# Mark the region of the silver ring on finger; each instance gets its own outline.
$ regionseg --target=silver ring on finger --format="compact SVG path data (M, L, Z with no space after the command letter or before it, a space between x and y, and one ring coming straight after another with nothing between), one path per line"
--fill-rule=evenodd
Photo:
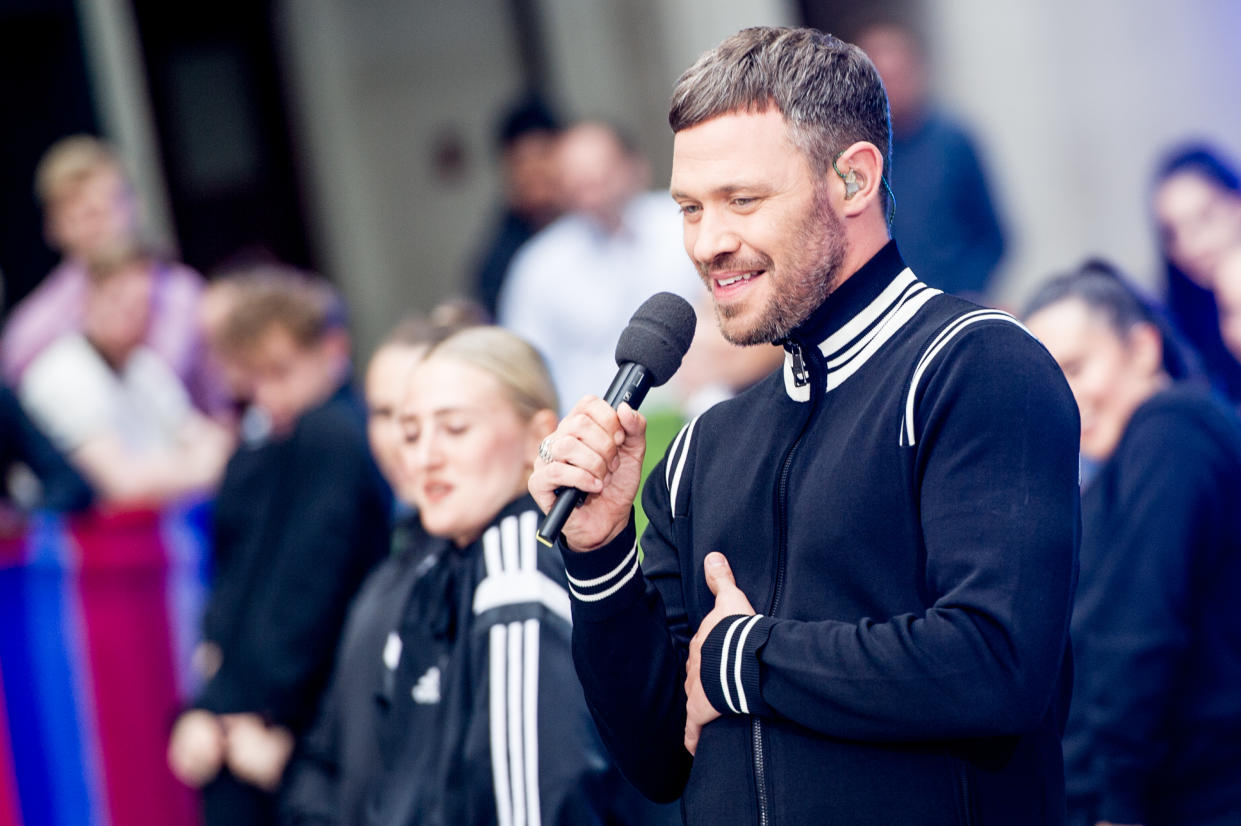
M540 443L538 449L538 457L546 464L551 464L554 460L550 452L551 446L555 439L554 433L544 438Z

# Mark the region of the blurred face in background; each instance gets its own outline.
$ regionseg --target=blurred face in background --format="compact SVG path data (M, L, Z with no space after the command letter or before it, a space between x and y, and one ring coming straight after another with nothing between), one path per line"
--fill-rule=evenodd
M1136 324L1124 336L1118 333L1103 314L1077 298L1067 298L1039 310L1026 319L1026 326L1047 348L1065 374L1081 415L1081 452L1091 459L1104 460L1114 452L1134 412L1166 382L1162 369L1162 343L1157 329L1148 324Z
M566 209L583 214L607 231L615 231L620 225L625 207L646 185L646 165L627 151L613 131L603 124L585 123L567 130L561 138L556 155L556 162L559 170L562 198Z
M473 542L508 503L524 494L539 442L555 425L555 416L544 410L529 421L520 416L499 381L488 372L450 356L431 356L415 368L398 415L404 435L402 454L404 468L424 529L432 535L449 538L461 548Z
M543 225L556 216L561 209L559 179L556 163L556 135L549 131L535 131L525 133L515 139L503 150L503 161L507 182L507 195L509 203L515 211L537 225Z
M46 224L49 243L68 257L82 259L93 257L101 251L132 239L136 233L137 207L132 189L118 168L109 165L97 167L85 176L65 183L52 193L47 206Z
M400 405L406 394L409 379L415 367L426 351L424 345L388 344L376 351L372 358L365 377L365 393L368 415L368 438L371 450L381 472L399 499L408 504L413 504L413 493L402 468L401 451L404 438L397 414Z
M910 32L896 25L875 25L862 33L856 43L869 57L879 73L888 96L893 129L899 133L916 127L923 114L927 96L927 70L920 46Z
M121 368L133 352L145 339L150 321L153 285L153 274L150 262L134 261L90 286L84 310L83 332L107 362L115 368Z
M317 342L307 345L302 344L281 324L273 322L238 358L245 372L253 403L268 416L274 433L279 436L287 435L303 414L327 400L342 381L348 366L348 341L343 331L329 331Z
M1227 347L1234 357L1241 361L1241 245L1228 251L1222 258L1217 270L1214 287L1219 314L1221 335Z
M1164 251L1170 261L1198 285L1213 290L1216 272L1225 253L1241 243L1241 194L1222 188L1199 173L1187 170L1173 174L1157 188L1154 198L1154 206Z

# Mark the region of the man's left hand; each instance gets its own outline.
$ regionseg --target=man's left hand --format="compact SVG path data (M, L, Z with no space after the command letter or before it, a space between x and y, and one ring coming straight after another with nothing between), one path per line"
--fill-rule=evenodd
M714 607L704 618L697 632L691 640L686 670L685 688L687 699L687 715L684 739L684 745L691 755L695 754L702 727L722 715L712 706L703 689L700 672L701 666L701 650L704 642L716 625L725 617L744 614L751 615L756 613L745 594L738 588L726 558L720 552L712 552L703 560L706 583L716 598Z

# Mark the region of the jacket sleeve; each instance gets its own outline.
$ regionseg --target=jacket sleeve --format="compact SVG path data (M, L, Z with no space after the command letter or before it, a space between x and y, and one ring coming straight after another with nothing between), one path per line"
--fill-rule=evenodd
M538 513L529 511L522 515L520 551L488 553L488 572L474 591L471 629L474 697L467 754L487 754L488 760L470 760L479 766L487 763L499 821L562 826L616 822L614 813L625 804L621 781L592 722L572 666L570 605L559 560L534 539ZM491 540L503 545L509 537L484 536L484 547Z
M669 453L646 478L642 505L649 521L639 550L632 518L629 525L613 542L590 553L576 553L559 544L568 576L573 609L573 652L578 675L599 731L624 775L650 800L670 803L682 794L692 761L683 744L686 714L685 667L692 632L683 596L669 504L668 459L682 449L691 422L674 441Z
M338 793L339 751L338 727L339 723L339 696L337 675L334 675L325 692L315 722L298 741L295 752L283 778L280 803L281 823L285 826L331 826L340 822L341 814Z
M1152 774L1165 760L1166 738L1161 735L1178 676L1182 675L1191 629L1193 573L1202 535L1224 521L1218 509L1232 506L1221 502L1220 480L1210 470L1220 448L1174 416L1152 415L1124 436L1131 449L1119 469L1115 512L1124 516L1109 523L1117 532L1108 538L1107 558L1092 569L1091 596L1074 645L1082 647L1079 663L1092 669L1075 698L1086 727L1099 818L1116 822L1149 822L1145 802Z
M926 564L920 580L929 605L923 612L855 622L772 619L721 621L703 646L703 669L713 662L742 687L747 707L723 701L719 679L702 681L714 706L724 714L746 713L784 718L831 736L874 742L992 736L1029 732L1041 723L1060 679L1075 580L1080 517L1077 478L1078 421L1075 404L1056 365L1041 347L1014 323L997 322L978 325L955 338L923 377L916 410L917 436L912 447L912 505L919 509ZM900 490L892 494L898 508L907 494Z

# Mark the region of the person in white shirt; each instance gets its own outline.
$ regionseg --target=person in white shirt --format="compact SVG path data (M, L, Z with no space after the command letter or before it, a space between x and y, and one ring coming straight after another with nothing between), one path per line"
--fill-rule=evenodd
M587 121L565 131L556 154L568 213L531 239L515 257L499 301L498 322L532 343L546 359L561 399L573 399L588 393L602 393L615 370L614 351L617 338L638 306L655 292L671 291L694 303L706 294L683 248L679 209L666 192L647 192L650 176L648 165L611 126Z
M206 492L217 483L232 445L228 432L196 412L180 379L159 356L143 344L152 316L153 267L151 253L130 245L108 253L91 264L81 332L67 332L35 358L19 384L19 398L30 414L108 503L128 505L153 505L188 494Z

